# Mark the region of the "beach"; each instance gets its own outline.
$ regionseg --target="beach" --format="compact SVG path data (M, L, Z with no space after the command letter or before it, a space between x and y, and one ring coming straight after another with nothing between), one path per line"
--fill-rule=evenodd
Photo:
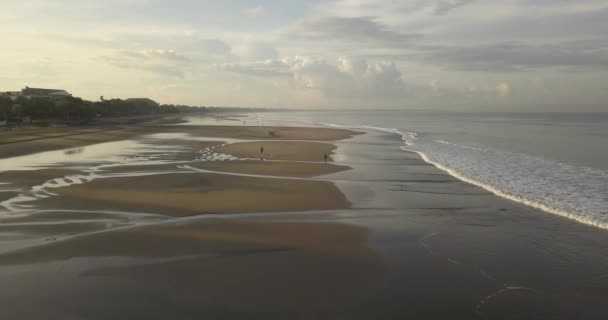
M461 181L423 160L419 154L400 149L401 137L377 130L285 126L284 122L268 120L266 126L248 125L241 115L209 125L155 124L72 129L67 128L0 135L0 283L0 317L8 319L168 319L210 318L215 319L405 319L605 319L608 315L604 305L608 292L608 232L499 197L482 188Z

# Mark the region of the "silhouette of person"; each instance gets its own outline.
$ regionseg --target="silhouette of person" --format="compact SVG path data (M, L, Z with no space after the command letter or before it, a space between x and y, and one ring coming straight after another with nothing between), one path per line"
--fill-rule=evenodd
M324 160L326 163L328 159L328 155L326 154L324 154Z
M264 160L264 148L265 147L261 146L260 150L261 158L259 159Z

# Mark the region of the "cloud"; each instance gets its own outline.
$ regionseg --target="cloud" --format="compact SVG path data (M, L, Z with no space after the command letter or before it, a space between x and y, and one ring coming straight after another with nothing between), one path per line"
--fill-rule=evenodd
M170 6L160 0L56 0L7 1L0 13L5 42L10 44L10 50L0 50L0 61L4 61L0 83L5 88L23 82L66 83L79 95L98 96L97 91L125 95L175 83L180 85L179 93L187 100L226 105L264 103L279 96L286 106L349 106L353 100L365 101L369 104L393 107L459 105L469 108L485 108L492 102L502 103L501 108L525 103L540 111L554 105L595 105L604 112L608 98L608 38L605 34L608 18L608 2L604 0L483 0L407 0L255 1L210 1L176 0ZM239 95L230 91L237 86L243 89ZM392 99L375 104L373 99ZM155 48L176 50L150 50Z
M216 65L217 69L224 71L243 74L252 76L263 77L270 77L291 76L291 72L289 66L280 61L274 60L268 60L264 61L249 63L240 64L236 63L230 63L220 64Z
M324 41L326 40L337 41L341 41L339 40L370 44L381 44L388 47L402 47L411 45L414 40L420 37L420 34L408 33L403 33L390 30L378 22L372 17L343 17L329 16L311 18L301 21L286 35L286 38L293 39Z
M260 77L281 77L293 89L299 91L317 91L326 97L342 99L349 99L384 100L399 97L404 97L406 92L401 73L393 62L372 62L344 57L339 58L335 63L329 63L323 59L307 56L292 56L277 60L269 60L261 62L246 64L233 64L217 66L222 70Z
M179 54L172 50L145 50L135 51L122 49L101 57L101 59L116 67L127 69L135 69L147 71L162 75L183 78L185 69L193 62L188 58Z
M265 7L261 5L257 5L257 6L250 8L249 8L245 11L248 16L251 17L257 17L261 15L265 12Z
M453 10L468 4L474 1L475 0L440 0L434 5L433 12L434 15L442 15L447 13Z
M392 62L370 62L363 60L352 59L345 57L339 58L336 64L330 64L324 60L306 56L297 56L283 59L283 63L289 65L293 75L293 85L298 88L318 90L328 97L346 99L370 99L383 100L400 96L404 96L405 89L400 72Z
M439 88L440 82L440 80L435 79L430 82L431 89L436 93L439 91L440 87Z
M543 68L607 68L608 64L608 39L588 39L557 42L541 44L522 42L507 42L461 46L433 46L421 47L425 52L422 58L428 62L445 65L455 69L494 72L517 71L525 71Z
M240 57L249 61L263 61L273 59L277 59L278 53L276 49L271 45L265 43L251 42L247 42L243 44L234 48L233 52Z
M325 13L329 15L354 17L367 16L372 16L380 18L384 21L392 21L398 24L399 20L407 19L413 16L436 16L448 14L448 13L473 2L475 0L421 0L399 1L386 1L380 2L376 0L338 0L329 4L325 3L318 4L318 11Z
M231 51L231 46L224 42L218 39L205 39L197 42L195 45L196 48L204 53L214 55L228 55Z
M511 95L512 91L511 86L510 84L506 82L501 82L503 83L498 84L495 89L499 96L502 97L507 97Z

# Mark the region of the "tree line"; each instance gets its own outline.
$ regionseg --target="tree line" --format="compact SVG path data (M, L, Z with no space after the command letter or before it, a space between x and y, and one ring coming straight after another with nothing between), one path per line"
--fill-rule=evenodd
M165 104L161 105L149 99L112 99L93 102L76 97L67 97L59 99L52 99L40 97L27 98L22 96L15 99L0 95L0 121L6 121L16 123L27 121L59 121L69 123L85 123L97 118L112 117L122 117L161 114L176 114L198 112L204 112L207 108L193 106Z

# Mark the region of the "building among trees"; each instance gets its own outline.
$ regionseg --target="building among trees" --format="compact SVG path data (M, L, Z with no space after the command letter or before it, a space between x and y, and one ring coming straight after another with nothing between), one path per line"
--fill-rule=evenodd
M34 98L59 99L73 96L65 90L61 89L54 89L32 88L27 86L20 91L16 91L0 92L0 96L8 97L14 100L20 97L24 97L29 99Z
M61 89L54 89L32 88L27 86L21 90L22 95L27 98L40 98L55 99L59 99L73 96L65 90Z
M27 124L34 123L39 125L52 123L75 124L84 124L96 120L107 118L143 116L161 114L183 114L195 112L205 112L207 108L182 105L161 105L150 98L106 99L101 96L100 101L89 101L73 96L65 90L59 89L47 89L26 87L20 91L0 92L0 126L15 124Z

